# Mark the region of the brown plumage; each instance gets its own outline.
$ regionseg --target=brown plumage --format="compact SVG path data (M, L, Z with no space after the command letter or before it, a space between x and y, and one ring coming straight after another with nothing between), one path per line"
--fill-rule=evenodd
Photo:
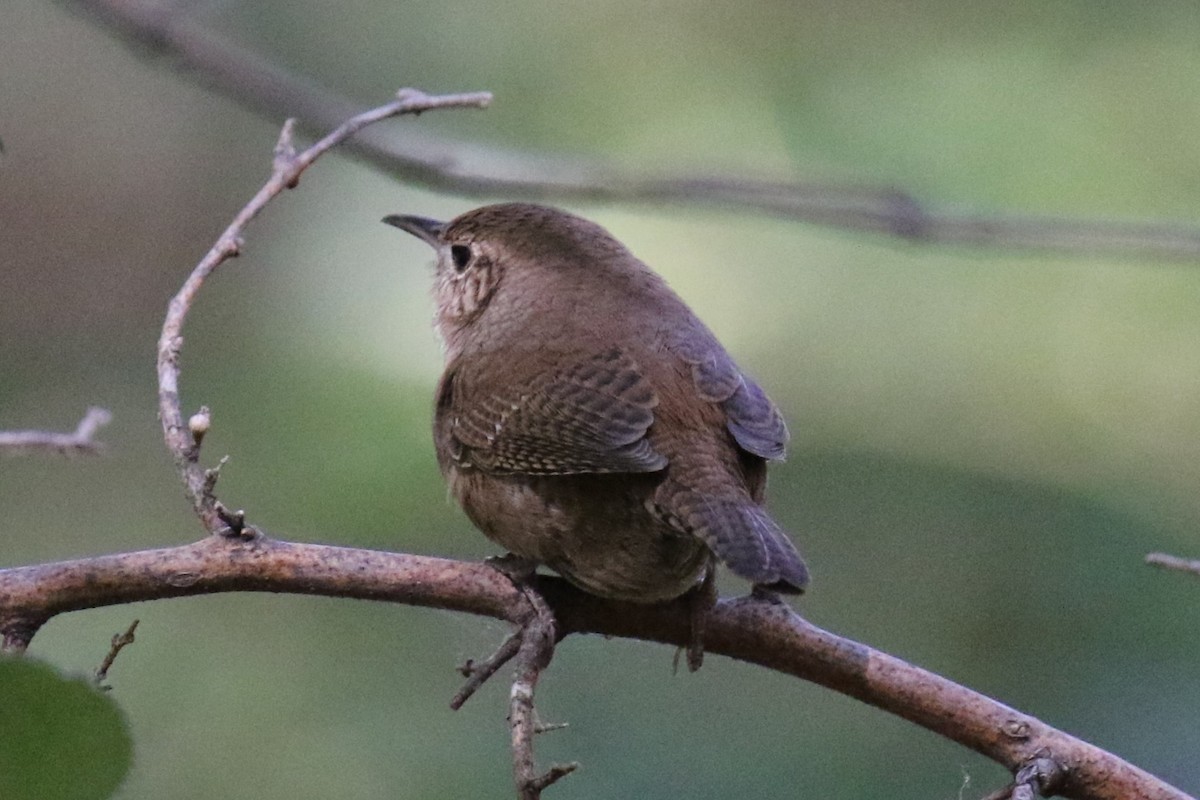
M457 500L482 532L515 554L545 564L590 593L639 602L658 602L678 597L697 584L714 555L736 574L765 589L802 592L809 573L789 539L763 508L767 459L782 459L788 435L780 413L666 283L598 225L559 210L531 204L501 204L476 209L446 223L410 216L391 216L384 220L421 238L436 249L436 325L445 345L446 368L438 390L434 432L439 464Z

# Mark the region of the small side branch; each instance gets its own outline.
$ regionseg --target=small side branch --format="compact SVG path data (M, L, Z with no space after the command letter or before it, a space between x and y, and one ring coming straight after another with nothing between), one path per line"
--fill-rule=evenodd
M1183 558L1164 553L1157 552L1148 554L1144 561L1149 565L1171 570L1185 572L1200 576L1200 560Z
M534 612L520 632L521 642L516 656L517 666L510 694L509 720L513 758L513 774L519 800L539 800L543 790L577 769L579 765L573 762L565 765L556 764L544 773L538 774L534 753L534 737L543 731L555 729L562 726L542 726L538 720L534 700L536 685L542 673L549 665L553 655L556 638L556 626L553 612L536 592L528 589L525 594Z
M33 637L48 619L46 615L17 613L7 616L0 615L0 655L18 656L24 653Z
M517 655L522 645L524 630L519 630L507 638L495 652L482 662L467 661L459 670L468 680L460 690L452 699L450 703L451 710L458 710L474 695L477 690L501 668Z
M90 407L74 431L69 433L35 430L13 431L0 431L0 452L14 453L45 452L56 452L69 455L74 454L94 454L103 450L103 445L94 438L99 429L111 421L111 414L108 410L97 407Z
M94 683L99 689L106 691L112 688L104 683L108 673L121 650L135 641L135 632L140 620L135 619L124 633L113 635L111 642L110 649L94 673Z

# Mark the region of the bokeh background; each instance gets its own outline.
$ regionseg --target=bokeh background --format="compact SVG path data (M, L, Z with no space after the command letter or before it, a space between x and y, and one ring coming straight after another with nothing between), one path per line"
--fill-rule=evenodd
M921 246L736 212L612 204L571 207L603 223L667 277L781 405L793 430L792 458L772 471L771 506L813 565L814 587L797 605L814 622L914 661L1104 746L1192 792L1200 790L1200 582L1142 565L1149 550L1197 554L1200 521L1200 264ZM289 69L372 106L403 84L434 91L493 90L494 108L390 123L458 141L607 159L630 168L904 187L935 208L1195 222L1200 186L1200 7L1193 3L703 2L516 2L232 1L179 4L214 30ZM174 72L169 58L131 51L63 4L8 0L0 23L0 428L71 428L89 403L114 410L103 459L0 459L0 565L187 542L198 535L161 442L155 414L154 344L167 298L265 176L280 119L262 118ZM207 457L231 454L220 495L281 537L471 558L496 552L445 499L427 430L440 350L430 329L428 250L377 221L388 212L451 216L482 201L407 187L334 154L250 229L246 251L205 288L186 333L184 408L213 407ZM504 626L458 615L348 601L245 595L180 600L74 614L52 621L30 651L69 670L90 670L135 615L143 624L109 679L135 735L136 763L118 798L501 798L511 793L502 681L453 714L454 664L491 651ZM979 797L1004 782L1004 771L958 746L831 692L715 657L697 675L672 674L670 648L579 637L563 645L539 692L543 717L572 724L538 743L542 761L580 759L585 769L552 789L554 797Z

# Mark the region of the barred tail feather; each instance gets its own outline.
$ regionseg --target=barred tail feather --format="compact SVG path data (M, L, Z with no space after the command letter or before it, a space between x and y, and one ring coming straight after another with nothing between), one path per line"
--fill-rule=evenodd
M748 499L715 498L696 491L685 491L673 496L674 515L688 530L706 543L716 556L736 574L759 586L785 593L802 593L809 580L808 569L788 536L762 508Z

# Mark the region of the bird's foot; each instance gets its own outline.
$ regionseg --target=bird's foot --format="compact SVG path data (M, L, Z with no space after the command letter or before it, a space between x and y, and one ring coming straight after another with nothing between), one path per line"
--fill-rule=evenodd
M685 596L688 607L690 626L689 642L686 648L686 661L689 671L695 672L702 666L704 655L704 637L709 613L715 605L718 598L715 577L715 563L710 562L700 583L691 589ZM675 668L677 670L680 651L676 651Z
M783 605L785 604L780 593L766 586L758 585L753 585L749 597L753 600L762 603L766 603L772 605Z
M772 608L785 611L794 614L795 612L785 598L784 594L768 586L760 585L754 585L749 593L725 602L731 607L754 606Z
M485 559L484 563L502 573L512 581L519 586L528 585L535 573L539 562L510 552L502 556L493 556Z

